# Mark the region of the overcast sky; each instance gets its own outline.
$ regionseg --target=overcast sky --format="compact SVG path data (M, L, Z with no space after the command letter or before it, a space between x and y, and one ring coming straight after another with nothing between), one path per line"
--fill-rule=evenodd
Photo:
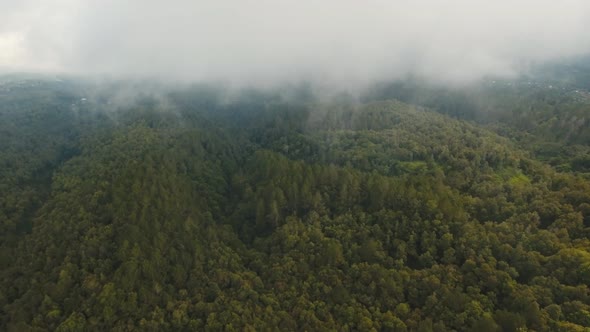
M317 79L332 81L368 81L400 77L412 73L443 80L468 81L486 75L513 75L530 63L590 52L590 1L586 0L358 0L354 1L344 0L171 0L165 1L131 0L0 0L0 71L51 71L81 74L127 76L193 80L228 80L240 82L274 82L282 80Z

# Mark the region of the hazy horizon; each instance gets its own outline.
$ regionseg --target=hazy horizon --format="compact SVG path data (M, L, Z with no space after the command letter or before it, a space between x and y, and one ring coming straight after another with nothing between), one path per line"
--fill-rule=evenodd
M531 65L590 53L590 39L584 36L590 25L590 3L576 0L554 1L497 1L493 3L461 0L442 2L430 0L420 2L371 0L363 2L329 0L315 3L308 1L178 1L168 5L155 1L88 1L59 0L53 1L25 0L18 3L3 2L0 14L0 72L31 72L133 78L151 77L165 80L194 81L218 80L241 84L271 84L307 80L342 86L360 85L378 80L403 78L408 75L416 75L435 81L462 83L472 81L485 76L512 77L526 71Z

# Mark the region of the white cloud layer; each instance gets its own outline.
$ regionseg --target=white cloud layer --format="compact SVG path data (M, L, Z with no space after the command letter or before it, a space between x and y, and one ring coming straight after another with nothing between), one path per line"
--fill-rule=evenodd
M494 0L415 0L318 0L191 0L152 1L148 0L24 0L18 1L0 0L0 69L11 71L55 71L79 74L125 76L191 80L227 80L246 83L272 83L284 80L313 79L331 82L362 82L400 77L412 73L439 80L468 81L486 75L513 75L528 64L590 52L590 2L586 0Z

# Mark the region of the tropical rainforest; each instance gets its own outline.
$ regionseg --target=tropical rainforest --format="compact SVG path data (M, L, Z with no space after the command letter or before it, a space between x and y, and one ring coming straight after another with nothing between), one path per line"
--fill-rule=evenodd
M318 96L311 85L302 84L272 89L229 89L213 84L173 86L132 82L97 83L73 78L55 78L12 75L0 78L0 331L556 331L589 331L590 319L590 80L569 82L542 79L488 80L467 88L441 88L416 79L377 84L360 95Z

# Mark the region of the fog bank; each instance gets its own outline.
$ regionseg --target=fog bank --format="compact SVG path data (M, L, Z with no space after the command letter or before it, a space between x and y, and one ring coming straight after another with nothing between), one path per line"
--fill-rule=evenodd
M455 0L393 1L369 0L365 1L333 0L315 1L265 0L170 1L60 0L24 0L17 3L0 0L0 71L55 72L110 77L151 78L187 81L224 81L240 84L269 85L291 81L309 80L329 85L351 86L382 80L402 78L408 75L418 75L434 81L469 82L487 75L511 77L527 69L531 64L589 53L590 2L582 0L550 1L546 0L480 1Z

